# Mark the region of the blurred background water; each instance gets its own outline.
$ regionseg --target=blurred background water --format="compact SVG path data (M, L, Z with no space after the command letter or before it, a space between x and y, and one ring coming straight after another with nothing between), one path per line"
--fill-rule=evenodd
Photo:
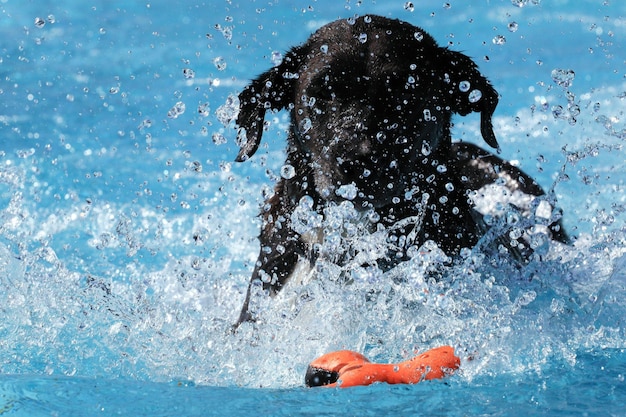
M626 286L624 114L626 99L626 6L620 1L527 0L435 1L178 1L61 1L55 2L0 0L0 378L0 415L64 414L203 415L216 413L236 415L248 411L271 415L336 413L513 414L541 413L621 415L626 400L625 307ZM557 196L567 229L577 242L571 247L545 247L545 257L521 269L505 262L492 262L477 252L455 267L444 265L436 249L389 272L358 270L352 287L341 286L339 266L322 264L322 278L274 302L261 301L259 325L245 325L235 336L226 332L236 318L258 250L258 208L281 171L288 119L285 113L271 114L260 153L242 165L233 162L237 152L229 102L252 78L279 62L283 54L320 26L335 19L374 13L406 20L427 30L440 44L471 55L502 96L493 124L505 158L514 161ZM410 387L381 386L340 391L302 389L305 365L318 355L337 348L357 349L375 360L394 361L443 343L454 345L462 359L462 371L447 381ZM480 143L478 118L454 118L453 138ZM441 282L428 281L426 271L435 268L443 272Z

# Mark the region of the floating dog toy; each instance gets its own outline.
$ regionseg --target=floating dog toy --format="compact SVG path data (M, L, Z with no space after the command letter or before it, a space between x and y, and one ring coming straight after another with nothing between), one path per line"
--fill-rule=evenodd
M376 382L385 382L391 384L414 384L426 380L442 378L453 373L460 365L460 359L455 355L452 346L441 346L423 353L409 360L396 364L380 364L372 363L363 355L353 351L345 350L328 353L314 360L308 367L305 378L305 384L310 387L322 386L331 387L339 386L343 388L360 385L369 385Z

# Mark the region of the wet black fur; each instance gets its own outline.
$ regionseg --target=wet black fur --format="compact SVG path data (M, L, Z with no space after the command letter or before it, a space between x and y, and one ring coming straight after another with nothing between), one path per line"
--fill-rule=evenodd
M292 49L286 54L282 63L257 77L239 94L240 108L237 120L241 148L236 160L242 162L253 156L260 144L266 110L288 109L291 113L286 163L295 168L295 177L280 180L262 212L261 250L250 281L262 279L264 288L273 294L281 290L300 257L314 261L310 245L290 227L290 216L303 196L310 196L320 214L324 205L343 200L336 192L341 185L354 184L359 192L353 202L357 209L375 209L384 225L389 226L401 219L422 213L423 221L416 244L432 239L450 256L458 255L460 248L472 248L488 228L468 198L468 193L498 180L505 181L508 188L538 197L545 193L534 180L517 168L477 146L465 143L452 144L450 130L452 115L479 112L481 116L481 134L487 144L498 149L491 119L498 102L498 94L469 57L439 46L425 31L408 23L377 16L367 16L352 21L338 20L322 27L303 44ZM237 325L251 318L248 309L250 294L249 288ZM562 241L568 240L558 221L552 225L553 238Z

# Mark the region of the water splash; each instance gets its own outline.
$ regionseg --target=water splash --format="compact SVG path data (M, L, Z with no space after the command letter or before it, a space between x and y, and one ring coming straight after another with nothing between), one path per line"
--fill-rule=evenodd
M566 181L566 172L555 174L555 187L547 194L581 195L580 186L591 196L589 202L569 203L566 212L573 222L593 225L569 248L538 239L534 244L540 255L524 267L512 263L504 254L490 254L480 247L463 251L459 260L452 262L434 244L408 245L408 259L387 271L377 261L402 242L389 242L389 230L370 228L378 220L369 213L357 212L348 200L312 216L312 203L305 201L292 224L304 232L322 227L327 237L320 245L313 276L285 289L273 300L260 287L253 287L258 322L244 324L236 334L228 333L241 305L258 250L256 239L259 228L256 203L244 164L215 163L216 177L210 177L208 160L199 173L189 154L177 173L172 155L154 155L162 163L157 176L160 184L171 182L172 188L141 184L139 191L149 188L166 196L157 208L143 201L119 204L112 198L86 203L70 191L54 205L41 208L37 200L50 190L34 161L44 149L22 160L7 152L0 168L0 299L5 319L0 324L0 370L4 373L42 373L158 380L193 380L200 384L283 387L300 386L308 361L332 349L355 349L380 362L398 361L433 346L448 343L456 347L464 362L458 377L469 380L495 374L541 372L552 366L572 366L585 351L624 346L625 276L624 205L619 187L601 182L607 172L614 178L623 171L595 165L596 155L616 157L615 165L624 164L618 137L602 136L603 147L584 142L571 125L562 128L572 144L555 157L542 149L542 161L561 157L571 179L588 178L588 189L578 181ZM556 123L549 113L520 114L530 127L514 125L505 117L493 120L509 142L544 136L543 126ZM619 101L583 106L582 125L597 127L598 112L620 113ZM279 171L284 157L268 154L257 172ZM177 207L181 200L189 200L186 189L204 196L195 209ZM509 221L493 222L503 232L511 231L515 213L509 210ZM232 120L234 105L224 111L224 120ZM537 139L538 148L555 146ZM419 228L419 217L406 220ZM585 219L571 212L583 208ZM570 193L569 182L578 187ZM66 253L77 252L76 259Z
M410 234L401 242L388 240L389 230L370 228L377 220L372 213L357 212L349 201L327 207L323 217L313 210L312 201L303 201L290 222L302 233L318 228L326 231L313 272L299 284L286 287L275 299L266 296L260 287L253 288L258 322L244 324L236 334L229 333L248 281L249 268L233 267L233 255L174 255L158 270L150 271L147 264L132 263L111 275L78 273L64 266L49 245L19 248L6 240L17 221L28 222L26 200L13 198L10 208L1 210L4 240L0 245L1 301L6 318L0 326L1 348L6 354L0 365L3 373L24 372L75 375L115 375L136 379L169 380L177 378L204 384L278 387L299 386L308 361L328 351L347 348L363 352L376 361L397 361L436 345L453 344L464 361L459 378L471 379L495 372L539 372L555 360L573 365L580 350L624 346L624 334L626 251L623 233L598 230L596 236L581 237L572 248L546 242L540 256L522 268L505 257L488 254L479 248L465 251L455 263L431 242L412 247ZM93 249L135 258L151 245L150 233L142 232L133 216L115 219L116 208L98 216ZM193 226L180 225L180 231L162 229L159 234L175 241L190 227L201 242L215 241L227 246L227 240L218 238L234 219L254 218L254 211L233 201L234 206L224 210L224 219L208 218ZM389 271L378 266L378 261L400 244L408 247L408 259ZM23 182L18 171L4 171L2 185L13 189ZM400 226L406 230L419 229L419 216ZM106 234L109 242L98 250L97 246ZM248 259L253 263L257 252L252 246Z

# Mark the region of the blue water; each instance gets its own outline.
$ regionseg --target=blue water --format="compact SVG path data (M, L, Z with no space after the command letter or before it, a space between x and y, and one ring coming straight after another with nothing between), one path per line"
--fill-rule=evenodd
M619 1L416 1L411 9L405 1L191 2L56 1L0 0L0 415L254 415L529 415L624 415L626 362L626 164L624 154L626 98L626 5ZM274 114L259 153L244 165L232 162L237 152L233 125L223 125L224 104L251 79L271 66L286 51L327 21L370 13L396 17L426 28L439 42L474 58L502 96L493 125L504 157L517 163L557 197L575 245L542 247L542 258L521 269L474 251L461 265L446 266L436 249L389 272L357 270L352 286L341 285L337 266L321 264L322 277L273 301L260 300L258 324L245 324L235 336L227 331L236 318L258 249L258 207L281 169L287 119L284 113ZM376 361L397 361L442 343L454 346L462 361L461 370L450 379L411 386L381 385L342 390L303 388L305 367L314 357L338 348L357 349ZM480 143L477 117L455 118L454 137ZM557 85L551 73L554 69L574 70L575 76L570 86ZM424 279L433 267L443 273L438 283Z

